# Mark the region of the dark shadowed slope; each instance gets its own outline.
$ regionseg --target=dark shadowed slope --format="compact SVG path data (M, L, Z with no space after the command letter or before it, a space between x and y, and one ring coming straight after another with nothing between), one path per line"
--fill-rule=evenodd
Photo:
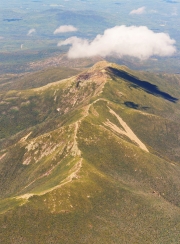
M139 79L136 77L132 76L132 75L127 73L126 71L120 70L117 69L112 67L108 67L108 70L118 77L123 79L128 82L132 84L134 88L141 88L145 91L149 93L155 95L153 96L158 96L163 98L169 101L174 102L174 103L178 101L178 99L172 96L171 95L160 90L159 90L158 86L157 86L146 81L143 81Z

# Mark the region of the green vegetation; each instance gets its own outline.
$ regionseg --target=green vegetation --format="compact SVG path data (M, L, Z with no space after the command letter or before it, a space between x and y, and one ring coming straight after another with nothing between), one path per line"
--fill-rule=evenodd
M110 243L177 244L180 238L180 140L180 98L179 75L157 75L148 73L131 71L127 67L105 62L101 62L77 76L54 82L51 71L47 71L53 82L41 87L30 89L28 83L30 78L23 78L23 90L1 91L1 118L0 185L0 223L2 227L0 235L2 243L32 244L37 243L52 244L69 243ZM37 86L47 83L39 71L37 82ZM61 71L57 71L54 77L61 76Z
M64 67L59 67L57 68L49 68L38 72L27 74L15 75L17 76L10 75L6 77L7 76L2 76L0 84L1 90L1 91L16 90L21 90L35 88L43 86L47 84L73 76L74 75L76 75L81 71L73 69Z

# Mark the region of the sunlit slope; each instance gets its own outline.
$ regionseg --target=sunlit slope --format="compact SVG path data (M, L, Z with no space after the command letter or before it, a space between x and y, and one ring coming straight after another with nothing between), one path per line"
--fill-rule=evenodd
M64 79L80 73L80 70L63 67L59 67L57 68L48 68L37 72L31 73L13 74L9 74L1 75L0 78L0 90L2 91L17 90L21 90L35 88L43 86L49 83L51 83L55 81Z
M2 107L1 138L0 191L1 197L0 206L2 230L1 239L3 243L178 243L180 236L180 163L180 125L180 111L178 85L174 91L168 81L164 80L165 86L164 90L156 84L160 77L153 75L156 80L151 82L152 74L147 74L147 80L144 79L144 74L131 71L127 68L104 62L100 62L87 71L66 80L56 82L40 88L29 90L2 93ZM23 108L22 104L26 104L27 108Z

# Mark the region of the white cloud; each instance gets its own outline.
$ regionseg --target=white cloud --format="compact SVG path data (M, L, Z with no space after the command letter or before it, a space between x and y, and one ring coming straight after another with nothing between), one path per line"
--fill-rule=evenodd
M27 36L30 36L36 32L37 31L33 28L29 30L27 34Z
M90 57L94 56L99 55L103 57L110 56L115 56L119 57L128 56L135 57L141 59L147 59L152 56L169 56L174 54L176 50L175 45L175 40L171 39L169 35L164 33L156 33L150 30L145 26L132 26L128 27L123 25L121 26L116 26L110 29L105 30L103 35L97 35L95 39L90 42L89 40L76 37L72 37L58 43L58 46L67 45L71 45L68 54L69 58L77 58Z
M150 13L154 14L158 13L158 11L153 9L149 11Z
M135 14L139 15L145 13L145 9L147 8L144 7L140 7L140 8L132 10L129 14L132 14L130 15Z
M48 6L53 7L65 7L63 5L57 4L51 4Z
M54 34L63 33L69 32L73 32L77 31L77 28L73 27L75 26L69 25L65 25L61 26L54 31Z

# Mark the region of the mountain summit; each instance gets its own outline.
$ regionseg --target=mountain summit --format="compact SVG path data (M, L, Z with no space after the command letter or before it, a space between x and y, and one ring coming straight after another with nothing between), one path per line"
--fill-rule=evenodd
M125 67L103 61L84 71L72 77L32 89L20 90L14 90L1 92L1 106L0 129L1 133L0 170L0 222L2 227L0 236L2 243L98 243L178 243L180 236L180 133L180 75L155 74L133 71Z

